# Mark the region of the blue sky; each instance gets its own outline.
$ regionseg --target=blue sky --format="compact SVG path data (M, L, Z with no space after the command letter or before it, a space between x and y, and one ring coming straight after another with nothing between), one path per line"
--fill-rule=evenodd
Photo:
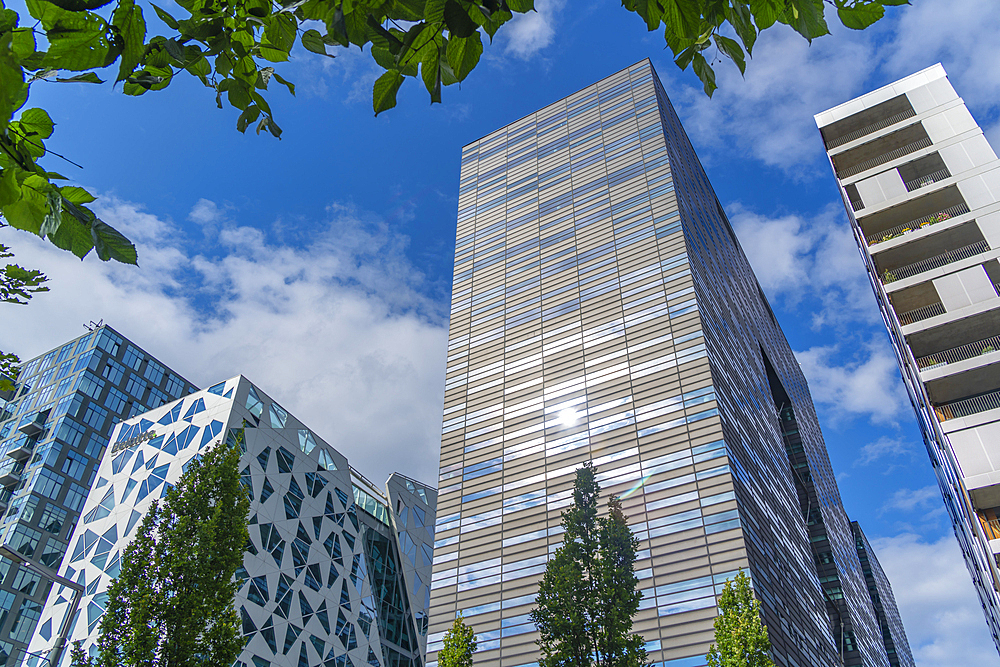
M22 309L4 305L0 347L30 357L82 332L81 323L102 318L201 386L243 372L329 440L369 476L379 480L395 468L430 481L435 480L461 145L633 63L650 56L681 116L810 383L848 514L863 524L893 582L915 656L921 666L1000 665L949 526L811 115L939 61L995 146L1000 146L1000 7L971 0L917 0L865 33L838 29L811 45L781 26L760 38L744 81L729 63L719 64L720 91L709 101L690 72L681 73L669 60L660 35L612 2L535 0L539 11L507 26L463 86L445 88L443 105L433 105L415 80L404 85L397 108L374 119L369 90L377 72L368 55L355 49L330 60L303 52L277 71L298 86L296 99L278 86L269 95L283 140L235 132L236 112L215 108L214 92L183 78L164 91L128 99L107 85L37 84L30 103L48 108L58 126L48 146L84 165L82 171L51 158L49 164L99 195L100 214L138 243L141 269L77 260L21 233L0 229L0 242L14 246L20 262L50 274L52 291Z

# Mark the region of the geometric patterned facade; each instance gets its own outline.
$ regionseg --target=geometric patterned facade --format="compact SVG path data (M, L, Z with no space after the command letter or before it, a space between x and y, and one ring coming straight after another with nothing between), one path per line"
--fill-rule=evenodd
M4 511L0 532L4 544L42 566L55 569L60 565L114 426L119 422L195 391L191 384L108 326L102 326L22 364L15 390L0 400L0 511ZM0 558L0 665L21 665L22 653L35 632L51 582L46 576Z
M1000 651L1000 331L1000 160L939 63L815 115L855 238L903 378L948 515L996 645Z
M455 263L446 378L427 665L434 666L444 633L460 612L480 637L476 663L483 667L529 667L538 661L537 632L529 617L547 560L562 541L561 512L572 501L573 471L587 459L595 462L603 494L618 494L639 546L635 566L642 598L633 629L645 639L650 662L661 667L704 666L723 583L743 567L752 577L778 665L785 667L847 663L888 667L885 648L805 379L651 64L647 59L471 143L462 150Z
M239 444L244 452L240 464L243 483L252 497L249 518L249 543L237 578L242 582L235 603L242 622L246 646L236 665L243 667L423 667L436 491L395 473L382 493L349 466L347 459L241 375L117 425L59 574L85 586L85 594L68 638L93 650L110 583L120 570L120 556L152 502L162 497L201 450L223 440ZM29 651L46 655L69 605L70 593L56 585L50 595ZM68 650L59 664L68 666Z

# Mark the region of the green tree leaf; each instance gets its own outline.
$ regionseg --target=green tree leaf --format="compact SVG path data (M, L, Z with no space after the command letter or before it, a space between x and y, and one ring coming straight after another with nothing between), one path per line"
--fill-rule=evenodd
M300 40L303 47L309 51L333 58L334 56L326 52L326 45L321 34L316 29L310 29L302 33Z
M446 0L443 9L443 18L451 37L467 38L477 31L479 26L470 16L460 3L455 0Z
M843 24L847 27L856 30L862 30L872 25L884 16L885 9L879 2L865 2L859 1L850 6L839 6L837 10L838 16Z
M741 74L745 74L746 66L744 54L742 49L736 41L721 35L715 34L714 38L719 50L735 62L740 70Z
M41 22L49 42L49 47L43 60L44 66L48 68L81 71L105 66L109 52L108 26L104 19L91 11L69 11L45 0L26 0L26 4L32 16Z
M705 93L710 97L717 88L714 71L707 61L701 53L695 53L693 57L692 64L694 71L702 82Z
M145 51L146 26L141 7L135 5L134 0L120 0L112 15L111 25L118 31L121 53L116 83L124 80L133 73L140 62Z
M447 61L459 82L463 81L478 63L483 52L483 46L479 32L475 32L467 38L453 37L448 41L447 52Z
M158 6L151 3L158 17L169 27L174 30L178 29L179 25L178 21L170 14Z
M380 113L396 106L396 95L403 81L403 76L398 70L390 70L381 75L374 84L373 89L373 108L376 116Z
M46 139L50 137L54 128L54 124L47 112L39 108L33 108L24 111L21 115L18 121L21 131L29 136L35 136L41 139Z
M104 83L94 72L87 72L85 73L66 78L56 78L55 82L81 82L99 84Z

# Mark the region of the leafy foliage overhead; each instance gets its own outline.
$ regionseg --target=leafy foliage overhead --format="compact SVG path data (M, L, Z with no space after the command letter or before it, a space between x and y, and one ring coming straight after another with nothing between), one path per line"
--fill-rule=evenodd
M65 178L38 165L55 124L43 108L25 108L31 86L40 82L98 84L111 77L127 96L165 89L177 76L186 72L214 91L219 109L228 104L239 112L235 126L243 133L249 128L280 138L281 132L265 96L273 81L294 93L295 85L281 76L274 66L288 60L296 43L308 52L331 57L330 47L365 47L384 72L373 85L373 108L376 115L396 105L397 92L407 78L421 79L433 103L442 101L442 87L463 81L481 60L484 34L491 39L513 16L533 11L533 0L176 0L185 14L176 16L154 3L143 6L132 0L24 0L32 20L25 22L0 0L0 215L12 226L38 235L82 258L94 249L101 260L136 264L135 246L86 207L94 198L81 188L58 184ZM640 16L651 31L663 26L665 39L681 69L692 66L710 96L716 88L715 75L705 50L712 58L729 57L743 72L759 32L777 23L787 24L809 40L828 33L824 0L621 0L624 7ZM905 4L907 0L828 0L845 26L861 30L883 17L886 5ZM164 34L148 35L147 17L151 10L167 29Z
M622 0L622 6L644 18L649 31L657 30L662 24L666 44L672 51L675 63L683 70L690 65L703 84L705 93L711 96L717 88L715 73L710 60L719 61L723 55L733 61L742 74L746 69L746 58L751 55L759 33L778 23L788 25L810 42L815 38L830 34L824 13L828 5L836 9L838 19L848 28L859 30L869 27L884 16L886 6L909 4L908 0Z

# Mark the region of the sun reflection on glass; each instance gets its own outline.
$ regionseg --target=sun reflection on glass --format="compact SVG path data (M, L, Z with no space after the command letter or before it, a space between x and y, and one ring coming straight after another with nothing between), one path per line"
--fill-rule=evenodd
M575 425L579 416L576 410L571 408L559 411L558 416L559 422L562 426L567 427Z

